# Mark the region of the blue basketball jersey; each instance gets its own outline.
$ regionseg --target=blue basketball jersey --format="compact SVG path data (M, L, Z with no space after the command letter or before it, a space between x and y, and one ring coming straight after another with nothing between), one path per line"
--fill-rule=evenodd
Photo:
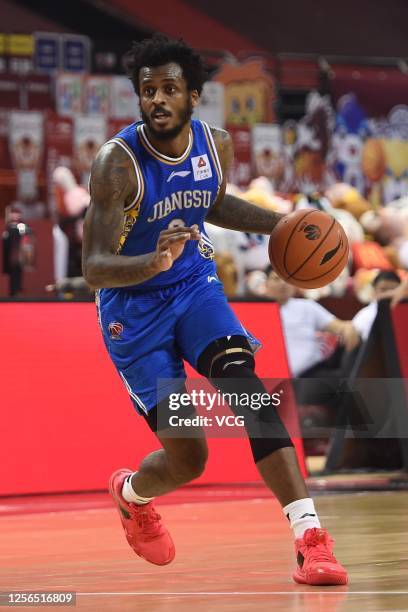
M151 279L127 289L139 291L151 290L168 286L178 282L198 272L208 275L215 274L214 252L211 242L204 229L204 220L218 194L222 180L222 170L210 128L206 123L192 119L188 146L183 154L178 158L169 157L156 150L148 139L146 127L143 122L135 123L125 128L109 141L122 147L131 157L138 182L138 190L132 202L124 210L124 225L117 252L122 255L135 256L155 251L160 232L168 228L197 225L202 237L200 241L188 241L181 256L175 261L171 269L157 275Z
M160 384L160 379L185 381L184 359L196 368L200 356L209 344L219 338L242 335L255 345L260 345L242 326L227 302L222 285L216 274L213 248L204 228L205 217L216 199L222 182L222 171L210 129L204 122L192 120L187 149L178 159L165 156L155 149L149 141L144 123L136 123L127 127L111 139L130 156L138 181L138 188L131 203L124 209L124 224L117 251L120 255L135 256L155 251L160 232L168 228L197 225L202 237L200 242L188 240L182 254L168 271L161 273L149 280L131 287L100 289L96 296L99 321L108 352L120 375L138 412L147 413L171 392L172 386Z

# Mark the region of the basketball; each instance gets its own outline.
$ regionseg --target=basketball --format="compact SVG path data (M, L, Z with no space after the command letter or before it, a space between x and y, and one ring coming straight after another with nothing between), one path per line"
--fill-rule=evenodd
M289 214L280 220L272 232L269 242L269 258L274 271L285 281L297 287L307 289L319 288L335 280L347 264L349 251L348 239L341 225L332 217L326 213L315 209L302 209Z

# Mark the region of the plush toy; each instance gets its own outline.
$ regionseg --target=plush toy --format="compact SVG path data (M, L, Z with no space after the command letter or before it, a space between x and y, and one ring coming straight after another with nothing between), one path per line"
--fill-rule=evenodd
M400 139L370 139L364 146L362 162L363 170L370 182L370 200L374 202L377 206L383 206L396 199L402 197L408 193L408 142Z
M255 59L240 63L224 62L218 72L214 75L213 79L224 84L225 88L224 98L225 110L225 123L240 125L253 125L257 123L271 123L274 119L273 104L275 100L275 85L271 76L265 68L263 60Z
M288 199L282 197L274 192L271 183L268 178L261 176L252 180L247 191L241 194L242 198L262 208L284 214L291 212L292 208L292 202Z
M292 148L294 172L294 184L292 189L309 194L314 191L326 188L335 179L332 175L328 161L330 146L331 133L334 122L333 111L328 96L321 96L317 91L313 91L308 94L306 101L306 114L298 123L296 127L296 140ZM283 127L285 134L287 130Z
M79 184L70 169L61 166L56 168L53 173L53 179L55 191L55 207L54 216L56 222L53 229L55 259L54 264L56 281L69 276L79 276L81 272L81 247L83 231L83 220L85 212L90 202L90 196L87 190Z
M361 193L365 193L365 181L361 166L363 146L370 133L367 117L363 109L360 105L355 95L350 93L341 97L337 104L336 123L332 139L332 145L334 150L335 164L335 171L337 176L340 180L357 188Z
M372 236L376 242L383 247L383 252L394 268L405 267L408 262L406 259L406 242L408 239L408 208L400 205L398 200L384 207L374 211L370 211L361 216L360 221L366 233ZM399 255L401 252L401 259Z
M374 118L369 121L372 136L364 145L362 159L362 167L368 183L370 201L379 207L404 196L408 193L408 105L400 104L391 109L387 116Z
M55 189L55 196L57 215L62 220L71 219L82 219L84 213L89 205L90 199L89 192L79 184L70 169L60 166L55 169L53 173L53 178ZM77 228L78 237L82 239L82 222Z
M372 208L371 204L363 197L361 195L357 189L345 183L335 183L325 191L325 195L330 201L333 207L337 209L343 209L349 212L358 220L364 212L371 210Z

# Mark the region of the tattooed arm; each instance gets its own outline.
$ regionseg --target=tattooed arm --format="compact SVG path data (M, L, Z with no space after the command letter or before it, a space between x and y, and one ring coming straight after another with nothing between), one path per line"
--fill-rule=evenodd
M160 232L155 252L134 256L116 255L124 222L124 207L131 203L137 190L136 177L130 157L120 146L110 143L103 146L93 164L90 183L91 201L85 220L82 259L83 277L92 288L123 287L141 283L170 268L175 260L183 251L185 242L189 239L198 239L196 230L186 227Z
M271 234L278 221L282 218L281 214L265 210L242 199L231 195L225 194L227 173L233 158L233 147L230 135L226 131L218 129L212 128L212 132L223 171L223 180L217 200L211 208L207 216L206 220L215 225L230 229L261 234Z

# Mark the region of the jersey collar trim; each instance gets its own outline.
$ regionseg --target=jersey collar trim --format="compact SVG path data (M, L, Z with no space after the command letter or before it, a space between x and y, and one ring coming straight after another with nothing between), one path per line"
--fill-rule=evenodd
M189 134L189 142L187 148L181 156L177 158L170 157L163 154L153 147L153 146L148 139L145 130L145 125L141 123L137 128L138 133L140 137L141 142L145 149L154 157L160 161L167 164L172 165L176 165L184 161L189 155L191 151L193 144L193 134L191 128Z

